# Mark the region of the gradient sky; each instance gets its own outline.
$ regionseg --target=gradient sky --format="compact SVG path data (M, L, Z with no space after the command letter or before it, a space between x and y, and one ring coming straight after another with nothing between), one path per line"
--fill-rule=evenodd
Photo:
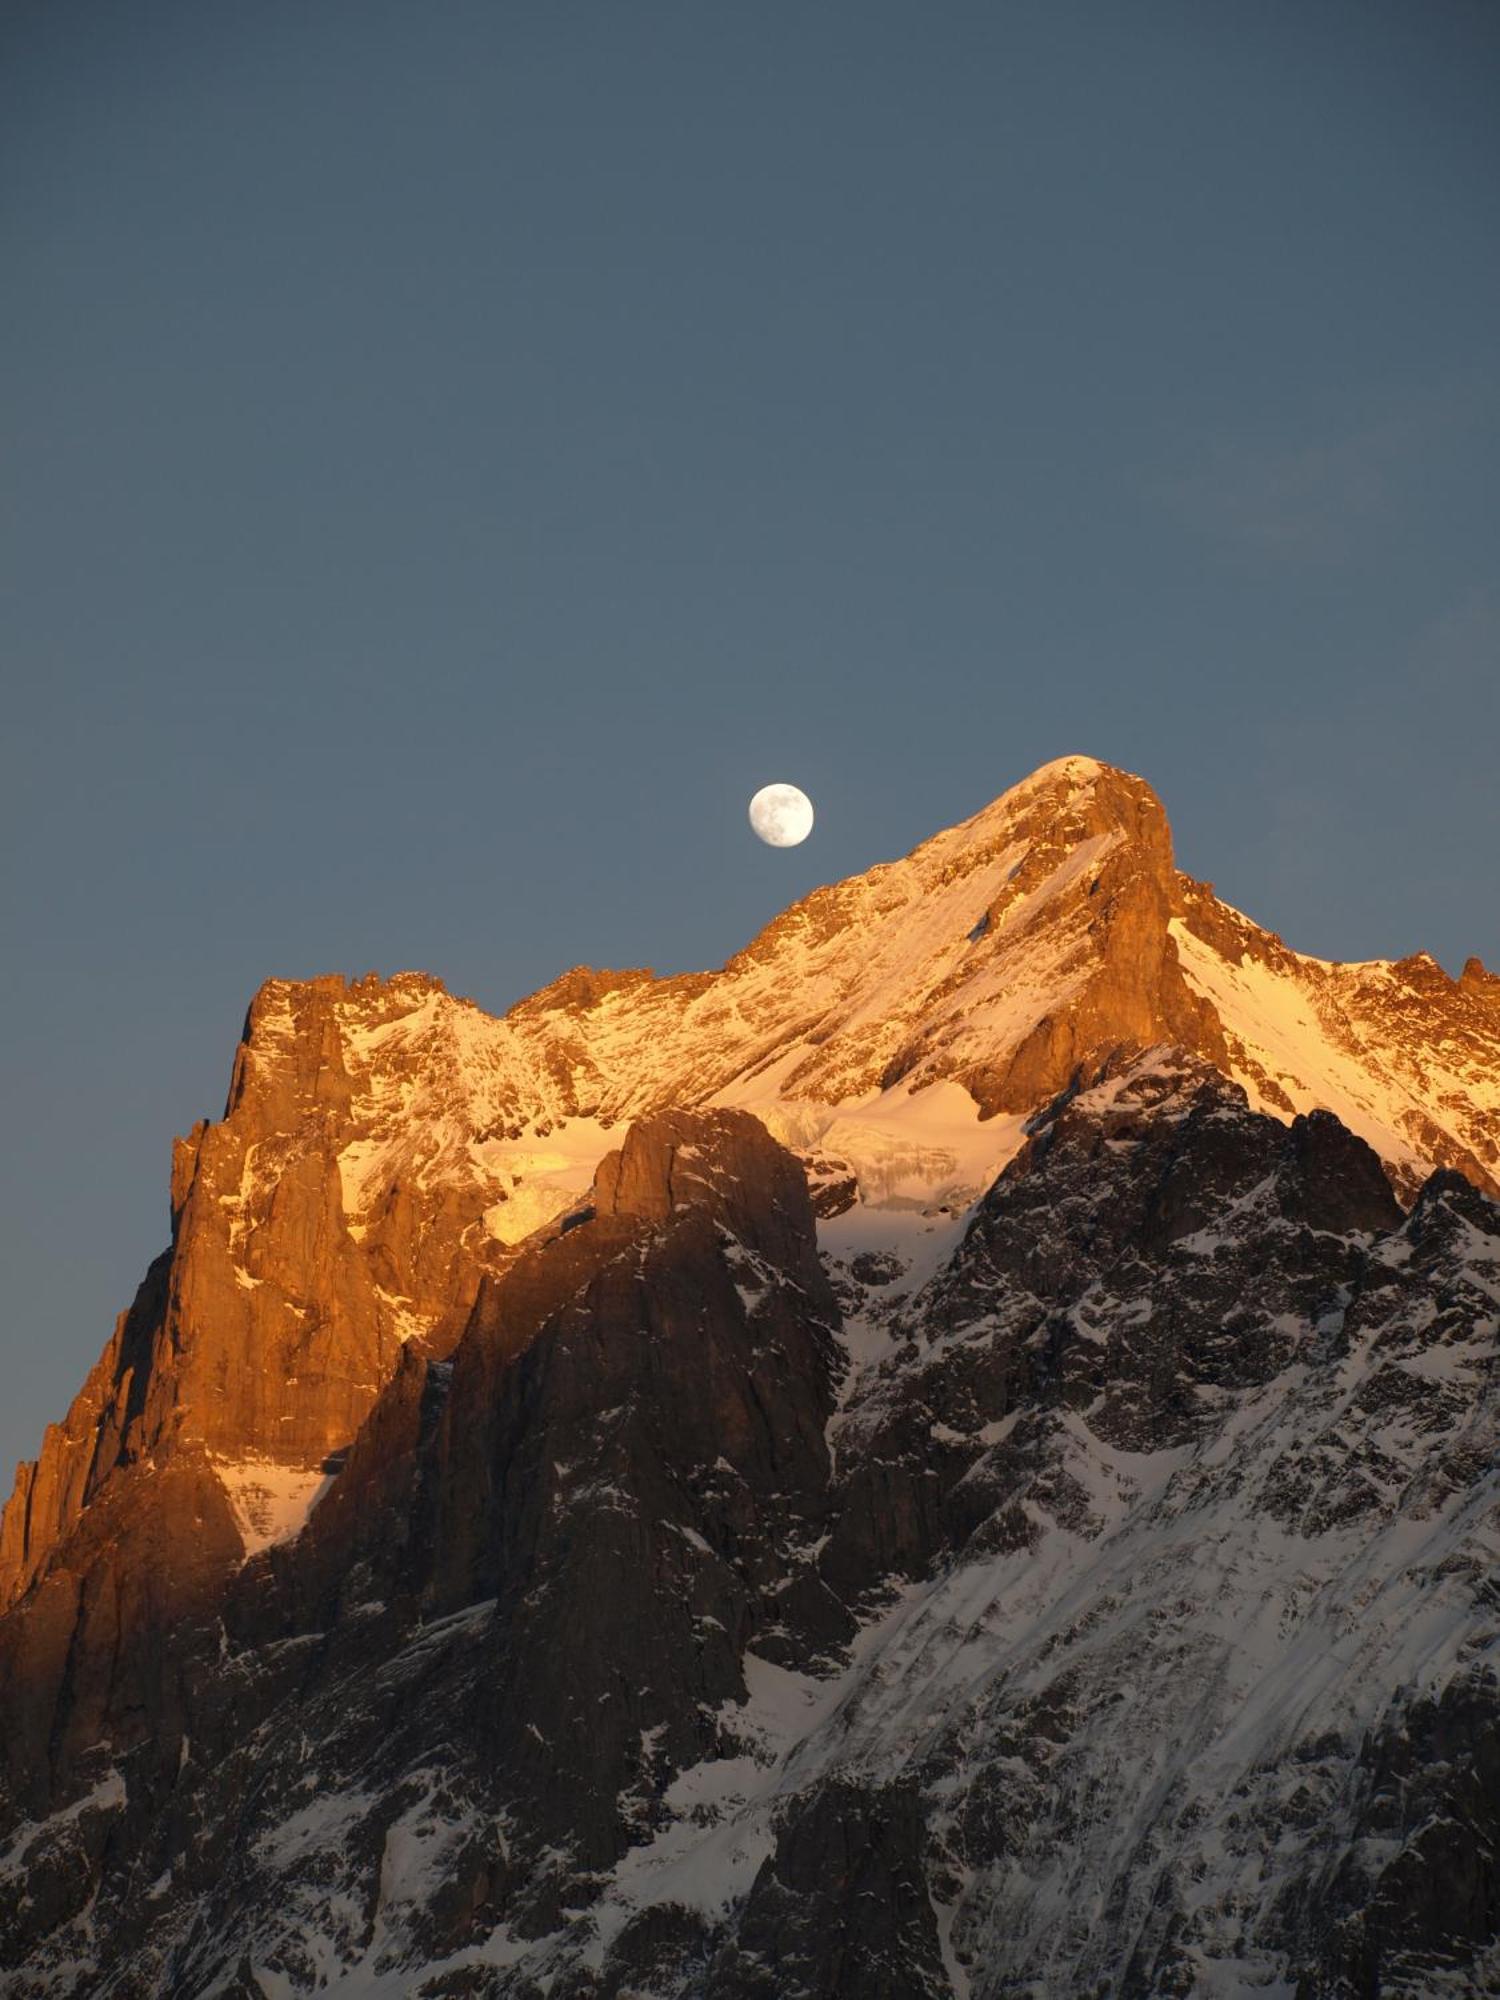
M654 5L12 0L0 13L0 635L4 665L5 1302L0 1462L28 1453L69 1400L166 1231L169 1138L221 1104L244 1007L262 977L424 967L496 1010L577 961L673 970L719 963L794 895L904 850L1058 754L1081 750L1142 772L1166 798L1182 863L1299 947L1332 957L1500 955L1500 572L1495 535L1500 422L1500 16L1492 6L1345 4ZM806 847L775 854L744 828L748 793L784 777L813 794L820 823Z

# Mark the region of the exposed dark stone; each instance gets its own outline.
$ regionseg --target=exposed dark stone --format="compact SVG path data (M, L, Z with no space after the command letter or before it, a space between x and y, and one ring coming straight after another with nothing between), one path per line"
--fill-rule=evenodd
M915 1299L894 1256L854 1259L840 1291L892 1336L886 1364L850 1381L802 1168L745 1113L660 1114L630 1127L584 1204L483 1281L455 1349L412 1341L398 1357L304 1536L237 1568L223 1489L192 1453L98 1496L57 1560L0 1627L8 1839L21 1838L27 1895L0 1909L0 1958L18 2000L47 1991L46 1954L108 1937L110 1997L314 1991L325 1950L351 1965L383 1948L391 1883L419 1880L390 1946L413 1994L521 2000L938 2000L962 1964L976 1994L1050 1990L1018 1945L985 1930L975 1892L1022 1898L1040 1855L1065 1864L1095 1830L1101 1748L1154 1646L1191 1651L1224 1582L1181 1594L1162 1638L1131 1609L1132 1577L1083 1591L1021 1680L991 1675L925 1714L900 1766L836 1756L775 1806L773 1847L739 1904L700 1910L668 1893L618 1916L606 1946L579 1949L623 1857L693 1825L670 1791L682 1772L756 1757L743 1703L751 1673L844 1671L856 1619L945 1580L1099 1545L1111 1526L1090 1467L1174 1460L1173 1519L1252 1505L1267 1531L1304 1539L1458 1515L1491 1475L1493 1437L1471 1415L1497 1321L1485 1245L1500 1239L1496 1209L1457 1175L1435 1175L1404 1222L1366 1148L1321 1116L1283 1128L1195 1063L1120 1064L1095 1093L1062 1093L976 1213L950 1266ZM1367 1740L1328 1731L1289 1744L1272 1790L1217 1836L1281 1858L1286 1881L1242 1940L1316 1996L1482 1991L1496 1946L1500 1699L1492 1672L1466 1668L1433 1693L1382 1690ZM1170 1859L1214 1802L1166 1790L1064 1956L1071 1991L1191 1995L1223 1942ZM1218 1426L1303 1377L1320 1388L1250 1498ZM1491 1579L1467 1543L1427 1580L1483 1604ZM822 1756L881 1699L880 1673L831 1711ZM922 1643L974 1648L987 1616L981 1599ZM1086 1667L1109 1633L1126 1654L1117 1687ZM531 1960L484 1963L495 1927Z
M774 1853L756 1877L734 1938L713 1963L705 1990L729 2000L945 2000L953 1991L942 1962L937 1925L922 1858L926 1835L921 1801L915 1785L866 1786L835 1778L792 1804L779 1830Z
M1398 1227L1403 1216L1376 1153L1329 1112L1319 1110L1293 1120L1287 1139L1288 1162L1281 1174L1283 1212L1306 1221L1312 1227L1346 1235L1350 1231L1383 1232Z
M1383 1994L1439 1991L1500 1936L1500 1680L1492 1667L1478 1667L1449 1683L1436 1698L1424 1695L1397 1709L1375 1739L1365 1744L1348 1782L1352 1819L1348 1840L1287 1899L1307 1945L1297 2000L1347 1995L1349 2000L1379 2000Z

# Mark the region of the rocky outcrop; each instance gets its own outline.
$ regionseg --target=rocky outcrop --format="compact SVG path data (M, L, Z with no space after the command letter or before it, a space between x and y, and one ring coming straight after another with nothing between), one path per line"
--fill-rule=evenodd
M1006 918L1070 869L1074 856L1093 847L1099 858L1072 880L1065 899L1045 895L1030 922L1051 933L1061 924L1072 930L1082 976L1000 1060L982 1060L957 1073L985 1113L1034 1110L1062 1090L1092 1081L1111 1060L1164 1042L1185 1047L1227 1067L1223 1030L1211 1006L1188 986L1169 929L1177 889L1170 834L1163 806L1146 784L1123 773L1104 770L1092 785L1081 789L1065 769L1040 786L1016 830L1028 840L1025 859L985 914L985 935L1002 951Z
M151 1477L170 1458L315 1474L328 1456L348 1446L414 1332L436 1353L453 1344L486 1265L486 1238L470 1236L489 1194L471 1175L432 1188L396 1170L383 1178L364 1221L346 1207L345 1177L370 1140L382 1078L351 1080L351 1007L369 1009L377 1025L442 992L435 982L414 979L349 988L340 978L263 988L248 1016L223 1119L175 1142L171 1186L173 1243L149 1274L63 1424L49 1429L37 1463L23 1466L0 1525L0 1605L13 1601L42 1573L90 1506L118 1479Z
M1402 1216L1372 1151L1327 1116L1295 1121L1290 1129L1250 1112L1241 1093L1204 1064L1160 1050L1054 1106L976 1210L952 1259L925 1296L916 1347L889 1396L873 1389L836 1432L847 1492L823 1561L841 1594L860 1600L893 1572L917 1578L979 1536L985 1545L1011 1535L1023 1547L1035 1538L1029 1496L1041 1480L1058 1418L1076 1412L1107 1445L1130 1454L1185 1446L1218 1421L1224 1396L1267 1384L1295 1361L1305 1329L1346 1293L1363 1258L1350 1241L1398 1228ZM1067 1509L1067 1483L1046 1502ZM987 1329L981 1344L964 1337L974 1324ZM1004 1429L1006 1443L982 1443Z
M132 1545L128 1574L169 1592L139 1624L154 1634L154 1658L130 1641L128 1691L117 1654L81 1689L76 1664L103 1652L77 1618L75 1572L56 1565L0 1633L0 1682L20 1718L11 1795L34 1820L94 1775L74 1757L61 1767L36 1754L65 1727L127 1762L134 1819L180 1825L183 1785L196 1789L191 1824L233 1825L253 1766L256 1822L268 1828L306 1791L312 1742L326 1783L370 1760L430 1776L432 1710L409 1707L407 1661L440 1711L459 1817L503 1814L505 1841L476 1833L451 1860L456 1906L437 1926L527 1909L527 1923L550 1923L593 1871L611 1866L654 1815L662 1775L721 1748L718 1709L745 1694L741 1662L747 1643L789 1656L846 1639L853 1626L809 1567L828 1504L827 1419L832 1409L837 1313L817 1255L811 1206L801 1169L748 1114L725 1112L644 1120L601 1168L590 1210L486 1284L451 1362L408 1354L370 1413L328 1504L296 1545L253 1563L216 1602L200 1585L233 1529L221 1500L215 1546L197 1520L199 1588L181 1574L174 1549ZM153 1489L151 1519L172 1533L190 1504L182 1453ZM377 1807L354 1851L374 1858L418 1779L408 1774ZM217 1841L228 1909L250 1889L255 1861ZM59 1893L29 1919L54 1930L74 1913ZM124 1500L85 1516L118 1537ZM287 1699L316 1722L269 1724ZM118 1566L80 1566L88 1582L121 1582ZM157 1834L162 1866L181 1866L166 1833Z
M758 1873L731 1943L713 1960L703 1990L743 1996L743 2000L836 2000L836 1996L870 1996L870 2000L949 2000L953 1989L942 1952L938 1918L924 1864L927 1835L920 1789L909 1781L876 1786L834 1779L794 1802L778 1830L774 1852Z
M136 1407L166 1315L171 1259L169 1252L153 1262L130 1309L119 1317L113 1335L62 1424L47 1427L38 1460L19 1466L12 1498L0 1516L0 1611L28 1587L56 1546L74 1526L103 1478L119 1464L134 1397Z
M1364 1745L1346 1786L1355 1837L1310 1874L1291 1900L1306 1939L1297 1995L1441 1992L1470 1982L1472 1991L1493 1990L1500 1922L1500 1683L1493 1666L1477 1663L1433 1695L1419 1694L1395 1704L1375 1737Z

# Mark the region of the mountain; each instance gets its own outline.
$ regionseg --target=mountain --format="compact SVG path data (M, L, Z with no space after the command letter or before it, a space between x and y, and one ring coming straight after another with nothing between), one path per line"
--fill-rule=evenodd
M1495 1357L1500 1301L1500 981L1472 959L1455 982L1429 958L1344 966L1300 956L1175 869L1163 807L1140 778L1068 757L904 858L807 897L713 975L573 971L496 1020L426 976L267 983L251 1005L223 1119L175 1143L171 1235L72 1408L18 1475L0 1541L0 1991L22 1995L832 1996L1483 1993L1500 1987L1500 1600L1496 1599Z

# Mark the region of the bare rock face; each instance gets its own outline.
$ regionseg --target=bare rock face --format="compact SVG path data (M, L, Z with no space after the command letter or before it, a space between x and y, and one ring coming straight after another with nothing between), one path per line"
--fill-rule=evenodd
M348 1446L413 1333L440 1352L456 1338L487 1261L487 1238L472 1235L489 1192L461 1174L437 1188L379 1175L371 1207L357 1216L348 1208L345 1176L374 1144L372 1104L399 1086L400 1060L375 1078L351 1056L352 1021L367 1018L371 1036L442 991L433 981L410 979L351 988L338 978L265 986L250 1009L223 1118L175 1142L172 1173L173 1244L148 1277L63 1424L49 1430L37 1464L23 1467L0 1526L0 1605L15 1599L42 1570L88 1506L113 1480L182 1452L216 1465L314 1473L329 1455Z
M473 1183L407 1190L394 1178L367 1224L350 1218L342 1179L372 1124L350 1079L350 992L381 1021L440 991L429 981L350 989L339 979L265 987L250 1010L223 1121L197 1127L173 1152L171 1249L155 1263L63 1424L49 1429L36 1464L23 1465L0 1524L0 1603L16 1609L0 1636L0 1698L53 1745L43 1768L13 1735L6 1746L14 1795L38 1812L85 1781L98 1742L138 1746L143 1756L175 1756L181 1705L156 1694L164 1631L190 1632L214 1617L244 1556L298 1527L329 1463L354 1440L412 1336L431 1355L453 1344L487 1264L484 1244L459 1252L488 1195Z
M1041 1116L1026 1147L976 1207L961 1245L925 1295L918 1345L891 1396L873 1391L836 1434L847 1493L822 1560L825 1576L846 1599L863 1599L893 1572L918 1577L977 1535L1033 1539L1027 1497L1041 1479L1037 1448L1058 1416L1085 1412L1091 1433L1126 1454L1187 1445L1217 1419L1223 1397L1273 1380L1297 1359L1298 1334L1346 1290L1362 1260L1350 1240L1398 1229L1403 1216L1372 1151L1332 1119L1297 1120L1290 1129L1250 1112L1240 1091L1199 1060L1157 1055L1133 1062ZM1015 1426L1006 1443L979 1449L988 1432ZM972 1324L988 1330L979 1346L962 1337ZM1067 1509L1067 1480L1046 1504Z
M597 1214L660 1222L686 1206L713 1216L749 1257L765 1260L804 1293L809 1311L831 1317L834 1310L825 1272L818 1259L813 1208L804 1171L754 1117L744 1111L719 1110L691 1113L663 1111L631 1126L621 1150L601 1160L593 1185L593 1205Z
M835 1780L798 1801L779 1826L775 1852L757 1875L735 1938L712 1965L706 1990L732 1993L747 2000L828 2000L841 1995L870 1996L870 2000L947 2000L953 1990L942 1954L938 1919L923 1863L927 1839L919 1788L910 1781L877 1788ZM817 1910L818 1921L807 1922L809 1909Z
M437 1482L433 1589L441 1604L468 1602L497 1584L507 1558L492 1540L497 1478L512 1479L532 1371L545 1370L549 1397L565 1401L556 1448L571 1466L583 1452L600 1483L624 1491L604 1470L619 1451L636 1451L635 1426L647 1427L651 1453L687 1454L731 1518L749 1487L777 1490L787 1516L814 1520L826 1480L824 1426L832 1406L834 1300L817 1256L814 1219L804 1177L794 1159L747 1113L661 1113L633 1125L621 1150L600 1163L591 1204L577 1224L532 1250L483 1290L453 1364L451 1389L434 1446ZM589 1413L601 1400L626 1414L591 1442ZM531 1499L553 1484L559 1460L539 1463ZM766 1550L757 1558L767 1578L780 1576L780 1556ZM652 1370L649 1396L632 1389L643 1360ZM741 1562L748 1562L749 1524L740 1521ZM734 1542L734 1533L716 1527L709 1543Z
M48 1427L38 1459L18 1467L13 1497L0 1516L0 1609L12 1602L28 1586L53 1548L77 1521L102 1475L119 1461L132 1386L145 1375L155 1339L164 1320L171 1262L169 1253L154 1261L128 1312L121 1314L110 1340L62 1424Z
M0 1687L28 1687L52 1703L19 1732L10 1796L43 1821L60 1775L38 1752L62 1718L127 1761L133 1829L146 1825L151 1867L219 1884L226 1908L257 1893L255 1847L225 1845L233 1797L253 1780L260 1834L307 1789L312 1741L325 1777L376 1762L408 1771L348 1845L364 1867L433 1770L429 1730L438 1709L454 1763L451 1798L465 1828L446 1861L450 1892L423 1919L431 1939L460 1939L501 1910L544 1928L654 1820L662 1775L724 1748L717 1711L745 1693L741 1659L747 1642L789 1656L828 1649L853 1628L811 1567L826 1515L837 1315L817 1254L811 1205L799 1166L745 1113L674 1114L642 1122L601 1173L598 1205L485 1285L451 1361L408 1352L369 1415L328 1503L299 1542L250 1565L213 1599L212 1543L206 1538L197 1578L177 1578L173 1552L133 1545L132 1571L177 1592L155 1604L155 1655L131 1645L127 1690L118 1657L101 1658L84 1687L63 1685L61 1653L96 1657L92 1632L79 1639L76 1574L55 1563L0 1632ZM24 1912L8 1946L79 1918L98 1866L128 1866L119 1822L114 1848L72 1852L44 1909ZM189 1502L181 1454L153 1492L150 1518L173 1532ZM174 1982L211 1984L215 1945L175 1937ZM117 1499L87 1512L75 1543L143 1491L122 1481ZM121 1912L145 1959L152 1953L144 1911ZM307 1710L291 1736L273 1716L288 1699ZM82 1584L118 1592L118 1572L96 1564ZM186 1856L173 1844L208 1825L208 1851ZM74 1793L96 1773L75 1758L65 1776ZM150 1720L131 1728L127 1692Z
M1088 788L1077 787L1065 770L1037 790L1016 831L1029 840L1025 859L986 913L986 935L1000 942L1005 916L1064 873L1073 876L1064 892L1047 897L1033 920L1053 935L1060 926L1073 938L1072 955L1081 975L1057 1005L1042 1015L1000 1067L981 1062L958 1075L985 1113L1032 1110L1068 1086L1092 1079L1110 1059L1159 1044L1176 1044L1226 1061L1222 1030L1211 1007L1188 987L1169 932L1176 882L1168 823L1160 801L1142 780L1107 770ZM1079 870L1078 858L1092 850L1098 857Z
M156 1469L152 1478L114 1481L86 1510L68 1540L66 1559L52 1562L0 1624L0 1705L8 1725L0 1744L0 1793L28 1819L45 1819L60 1800L87 1794L96 1773L115 1768L121 1756L134 1755L142 1770L170 1771L184 1737L186 1708L182 1689L166 1666L175 1650L193 1642L205 1644L216 1627L226 1583L240 1557L240 1537L222 1487L201 1454L179 1453Z

